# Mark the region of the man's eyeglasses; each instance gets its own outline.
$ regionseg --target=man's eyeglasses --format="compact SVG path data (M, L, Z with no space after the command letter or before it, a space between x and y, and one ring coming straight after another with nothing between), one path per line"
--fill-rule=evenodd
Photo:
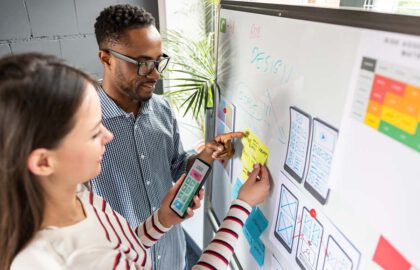
M139 61L135 59L117 52L110 49L106 49L103 51L106 51L115 56L115 57L138 66L137 74L140 76L146 76L148 75L156 68L159 73L162 73L168 64L168 63L170 59L169 55L163 54L159 60L149 60Z

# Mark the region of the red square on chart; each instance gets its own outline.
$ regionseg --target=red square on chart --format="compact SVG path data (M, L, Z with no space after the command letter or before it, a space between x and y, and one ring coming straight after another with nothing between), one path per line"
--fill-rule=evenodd
M385 96L386 93L390 86L390 80L386 78L379 75L375 75L374 81L372 87L371 96L370 94L370 99L375 101L379 103L379 104L383 104Z

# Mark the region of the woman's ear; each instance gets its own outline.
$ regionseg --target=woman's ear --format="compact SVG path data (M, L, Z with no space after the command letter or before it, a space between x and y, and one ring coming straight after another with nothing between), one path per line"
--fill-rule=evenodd
M27 162L28 169L35 175L40 176L47 176L51 175L54 171L53 162L53 158L50 151L44 148L40 148L32 151L29 156Z

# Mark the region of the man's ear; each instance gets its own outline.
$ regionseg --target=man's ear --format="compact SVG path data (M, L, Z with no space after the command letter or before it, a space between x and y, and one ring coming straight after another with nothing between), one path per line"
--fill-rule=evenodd
M53 160L53 158L50 151L44 148L40 148L32 151L29 156L27 162L28 169L35 175L40 176L47 176L51 175L54 171Z
M107 65L109 66L110 64L110 54L107 52L103 50L99 50L98 55L100 60L102 64Z

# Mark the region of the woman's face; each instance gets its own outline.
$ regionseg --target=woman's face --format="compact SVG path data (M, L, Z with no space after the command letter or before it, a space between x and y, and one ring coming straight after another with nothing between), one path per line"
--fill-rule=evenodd
M70 184L86 182L99 174L101 170L101 162L105 149L105 145L113 139L113 134L102 125L102 116L99 97L95 89L92 84L87 83L82 103L74 117L75 124L73 128L63 139L58 147L54 149L56 164L54 171L54 178L66 180Z

